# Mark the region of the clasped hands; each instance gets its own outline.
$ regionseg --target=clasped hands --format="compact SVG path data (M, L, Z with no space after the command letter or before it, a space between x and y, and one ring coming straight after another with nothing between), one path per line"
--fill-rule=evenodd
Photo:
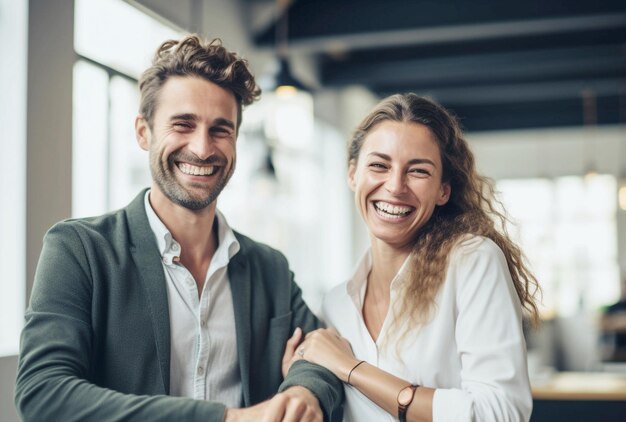
M348 342L333 329L319 329L307 334L302 342L302 330L298 327L287 343L282 361L282 367L283 377L286 377L290 367L295 361L303 359L327 368L343 381L347 378L348 372L356 360ZM272 398L249 408L235 409L227 409L225 422L241 421L260 422L294 422L298 421L311 422L319 422L323 420L323 414L318 400L306 387L294 386L276 395Z
M323 419L323 413L320 407L318 399L306 388L298 386L294 386L276 395L270 399L253 406L247 408L237 409L227 409L225 416L224 422L295 422L299 421L312 422L321 422Z

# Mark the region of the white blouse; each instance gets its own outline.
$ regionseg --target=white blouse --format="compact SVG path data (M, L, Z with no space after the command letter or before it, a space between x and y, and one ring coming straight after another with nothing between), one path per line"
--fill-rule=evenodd
M371 268L371 256L369 251L362 260L351 280L334 288L325 295L321 314L328 326L335 327L350 343L356 357L412 383L436 389L433 401L433 422L450 421L528 421L532 410L532 400L527 369L525 341L522 330L521 306L511 279L503 253L494 242L484 237L469 236L452 251L445 280L436 298L436 311L428 324L412 331L402 341L400 351L395 347L399 339L388 333L392 310L388 312L377 341L373 341L363 321L362 310L368 275ZM393 421L398 420L375 404L353 387L345 385L346 399L344 410L344 420L349 422L380 421ZM391 285L391 303L398 303L401 279L397 274Z

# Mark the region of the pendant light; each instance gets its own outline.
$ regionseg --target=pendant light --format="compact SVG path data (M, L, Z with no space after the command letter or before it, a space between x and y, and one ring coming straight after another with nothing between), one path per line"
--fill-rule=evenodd
M276 151L283 149L294 151L306 151L312 147L313 129L313 101L312 90L292 74L288 56L288 10L291 0L277 0L276 6L277 17L275 27L275 37L276 59L274 72L267 79L268 83L263 88L268 111L266 121L265 132L267 137L274 145Z

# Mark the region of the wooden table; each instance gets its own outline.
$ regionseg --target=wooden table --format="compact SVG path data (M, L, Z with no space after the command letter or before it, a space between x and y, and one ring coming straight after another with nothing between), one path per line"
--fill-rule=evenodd
M626 421L626 374L612 373L560 372L545 380L534 382L532 386L532 392L534 404L533 414L531 418L533 422L582 421L622 422Z
M547 400L609 400L626 401L626 374L608 373L600 372L596 373L588 372L561 372L556 374L547 380L534 383L532 387L532 394L534 399Z

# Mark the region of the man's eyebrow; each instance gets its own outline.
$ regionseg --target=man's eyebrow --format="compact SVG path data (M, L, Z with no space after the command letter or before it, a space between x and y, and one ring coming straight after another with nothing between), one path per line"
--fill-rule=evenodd
M178 120L197 121L199 117L195 114L191 113L181 113L183 114L178 114L170 116L169 120L171 121Z
M417 158L409 160L407 164L411 165L416 164L429 164L435 167L436 167L435 163L429 159L425 158ZM377 152L372 152L367 155L374 156L376 156L382 159L387 161L391 161L392 160L390 156L386 154Z

